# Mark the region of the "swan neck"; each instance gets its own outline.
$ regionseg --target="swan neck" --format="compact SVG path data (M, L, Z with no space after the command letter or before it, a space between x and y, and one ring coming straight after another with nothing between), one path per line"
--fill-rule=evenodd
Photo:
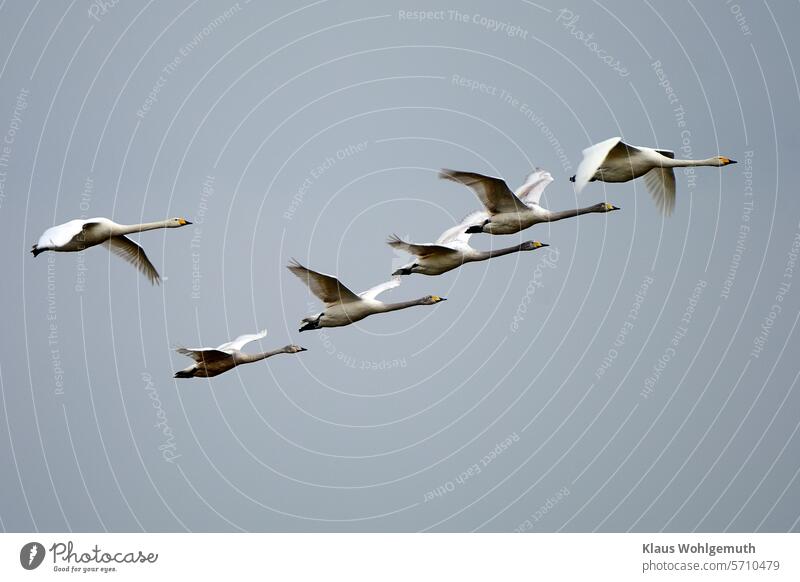
M132 225L120 225L119 234L128 234L169 227L169 220L164 220L162 221L150 222Z
M250 363L259 361L273 356L285 352L285 348L280 348L280 349L252 354L241 353L237 358L241 363Z
M665 167L685 167L708 166L719 166L719 162L718 158L710 158L697 160L687 159L669 159L665 162L661 164Z
M600 212L596 206L587 207L551 212L548 218L548 221L556 221L567 218L570 218L589 213Z
M479 258L476 260L484 260L519 252L523 250L523 245L515 245L515 246L492 250L481 252Z
M414 306L423 304L424 298L420 298L420 299L394 303L387 303L383 304L381 311L387 312L392 311L403 309Z

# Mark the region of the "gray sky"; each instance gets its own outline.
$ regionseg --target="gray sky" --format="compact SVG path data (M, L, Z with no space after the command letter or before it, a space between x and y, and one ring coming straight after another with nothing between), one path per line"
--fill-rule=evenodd
M800 219L798 196L797 42L789 25L800 17L797 5L720 2L427 3L321 2L119 4L104 8L87 0L51 5L11 0L0 5L0 192L4 321L0 367L1 527L8 531L228 531L629 531L783 531L800 529L798 344ZM320 308L305 286L284 268L291 257L339 278L356 292L383 281L408 258L383 244L390 233L426 243L480 205L468 189L435 178L440 166L504 176L515 187L535 165L549 169L555 177L542 202L554 210L609 200L623 210L533 228L516 236L472 238L482 250L535 238L552 247L466 267L438 277L411 276L384 297L393 302L437 293L450 301L364 320L350 327L298 334L299 320ZM739 165L678 173L675 215L663 220L640 182L590 185L577 197L569 181L586 146L617 134L634 144L674 149L679 157L730 156ZM28 250L48 226L81 217L104 216L126 224L184 215L195 226L137 236L164 279L159 288L100 247L79 255L46 253L33 260ZM246 366L211 380L172 380L172 373L190 362L170 349L178 344L213 345L267 327L261 350L298 342L310 351Z

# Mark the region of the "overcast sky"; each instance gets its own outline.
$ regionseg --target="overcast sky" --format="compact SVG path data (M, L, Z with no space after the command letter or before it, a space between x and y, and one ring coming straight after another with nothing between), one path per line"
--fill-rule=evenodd
M0 233L3 245L3 328L0 367L0 527L9 531L398 531L784 531L800 529L798 341L800 203L797 193L799 151L796 4L747 2L457 2L296 2L46 3L0 2ZM441 166L501 176L514 188L537 165L555 176L541 203L555 211L608 200L622 211L541 225L513 236L474 235L472 243L483 250L538 239L552 246L465 267L438 277L412 276L381 298L395 302L437 293L446 303L368 318L349 327L298 334L300 318L321 310L318 301L284 267L292 257L359 292L384 281L409 258L384 244L388 234L427 243L480 205L470 189L436 178ZM640 182L590 185L578 196L569 181L585 147L617 134L633 144L675 149L677 157L729 156L738 165L678 172L674 216L662 218ZM100 246L80 254L28 253L46 227L95 215L127 224L183 216L194 226L135 235L164 279L158 287ZM213 379L173 380L173 372L190 364L173 346L213 346L265 327L270 334L250 351L298 343L309 351L248 365Z

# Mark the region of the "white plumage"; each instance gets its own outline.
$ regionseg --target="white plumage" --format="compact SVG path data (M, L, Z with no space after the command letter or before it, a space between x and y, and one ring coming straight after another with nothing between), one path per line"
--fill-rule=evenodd
M645 185L662 214L671 215L675 204L675 179L673 168L703 166L720 167L737 162L721 156L698 160L675 159L672 151L639 146L632 146L624 143L620 137L613 137L583 150L583 158L571 180L575 182L576 191L580 192L589 181L618 182L625 182L645 175Z

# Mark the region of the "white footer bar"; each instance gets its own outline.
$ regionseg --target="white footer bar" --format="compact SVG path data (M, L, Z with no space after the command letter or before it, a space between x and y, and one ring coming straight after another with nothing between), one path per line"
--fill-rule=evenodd
M0 534L0 580L94 579L113 580L184 580L193 575L204 579L305 581L319 579L341 581L476 580L641 580L800 581L800 534L357 534L80 534Z

